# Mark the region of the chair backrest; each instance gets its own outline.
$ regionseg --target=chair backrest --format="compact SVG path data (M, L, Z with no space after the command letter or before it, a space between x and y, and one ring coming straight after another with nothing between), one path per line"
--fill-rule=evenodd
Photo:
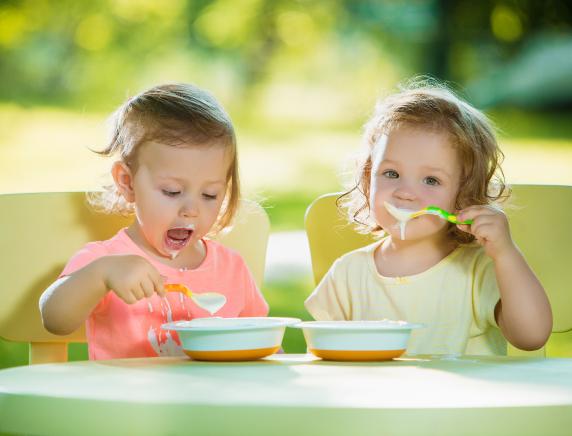
M85 332L83 327L70 335L58 336L48 333L43 327L37 303L41 294L57 277L72 254L89 241L108 239L120 229L130 224L131 219L115 215L100 214L91 210L86 201L85 192L59 192L53 193L0 194L0 243L3 259L0 265L1 298L0 309L0 337L11 341L30 342L30 363L38 363L67 360L67 342L85 342ZM248 201L242 201L233 227L219 234L216 239L241 253L252 272L258 287L262 285L270 223L266 213L258 204Z
M551 355L572 355L572 257L570 253L572 245L572 186L518 184L512 186L513 193L506 212L510 219L512 235L546 290L551 303L554 317L553 334L546 346L546 354ZM358 234L336 207L336 200L341 193L332 193L321 196L312 203L306 211L305 224L310 248L312 265L315 283L318 283L336 258L349 251L375 241L371 236Z

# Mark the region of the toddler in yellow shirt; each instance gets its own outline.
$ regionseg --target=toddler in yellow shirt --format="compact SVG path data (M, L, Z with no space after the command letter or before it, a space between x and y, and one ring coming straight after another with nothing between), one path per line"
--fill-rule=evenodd
M355 186L341 196L341 204L361 231L382 236L375 243L346 254L336 261L304 304L315 320L377 320L386 318L426 324L426 328L413 331L406 354L506 354L506 340L520 349L533 350L544 346L552 328L552 313L545 291L511 237L507 218L497 204L509 196L500 165L502 156L492 127L485 115L437 83L418 82L379 102L373 116L365 127L366 155L359 167ZM434 215L424 215L409 221L402 233L400 224L388 209L419 210L431 205L456 213L460 223L472 219L471 225L454 225Z

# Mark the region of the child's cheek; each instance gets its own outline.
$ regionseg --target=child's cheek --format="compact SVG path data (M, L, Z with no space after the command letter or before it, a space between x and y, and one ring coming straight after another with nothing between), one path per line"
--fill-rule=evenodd
M385 230L387 231L392 224L395 223L395 219L388 213L386 208L383 206L383 202L381 207L378 205L381 203L377 203L375 208L372 210L374 217L376 223Z

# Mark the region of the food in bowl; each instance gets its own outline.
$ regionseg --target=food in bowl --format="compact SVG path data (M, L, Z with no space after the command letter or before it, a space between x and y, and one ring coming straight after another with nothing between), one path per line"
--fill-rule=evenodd
M212 318L200 318L187 321L178 321L162 325L162 329L174 331L178 333L184 352L194 360L217 361L243 361L259 359L270 355L278 351L281 345L286 326L300 323L300 319L292 318L270 317L254 317L224 318L214 317Z
M388 360L399 357L404 353L412 330L424 326L420 324L414 324L403 321L381 320L377 321L317 321L301 322L291 327L301 328L309 350L313 354L325 360L346 361L377 361Z

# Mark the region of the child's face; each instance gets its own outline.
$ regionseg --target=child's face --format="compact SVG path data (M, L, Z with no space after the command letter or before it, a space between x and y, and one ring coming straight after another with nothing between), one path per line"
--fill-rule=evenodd
M407 126L402 126L381 137L372 154L372 165L370 199L371 208L376 222L395 239L400 239L400 231L396 219L390 215L384 205L385 201L400 208L417 210L433 204L448 211L454 211L456 198L458 191L461 171L456 152L450 143L447 134L426 129ZM410 221L407 225L406 240L413 240L426 238L445 232L447 223L435 216L425 215Z
M136 216L135 230L139 240L147 250L164 257L173 257L189 246L195 246L214 224L220 210L226 189L226 176L229 163L223 146L216 144L209 146L181 146L177 147L149 141L140 147L137 158L137 167L131 177L131 194L127 192L127 201L134 201Z

